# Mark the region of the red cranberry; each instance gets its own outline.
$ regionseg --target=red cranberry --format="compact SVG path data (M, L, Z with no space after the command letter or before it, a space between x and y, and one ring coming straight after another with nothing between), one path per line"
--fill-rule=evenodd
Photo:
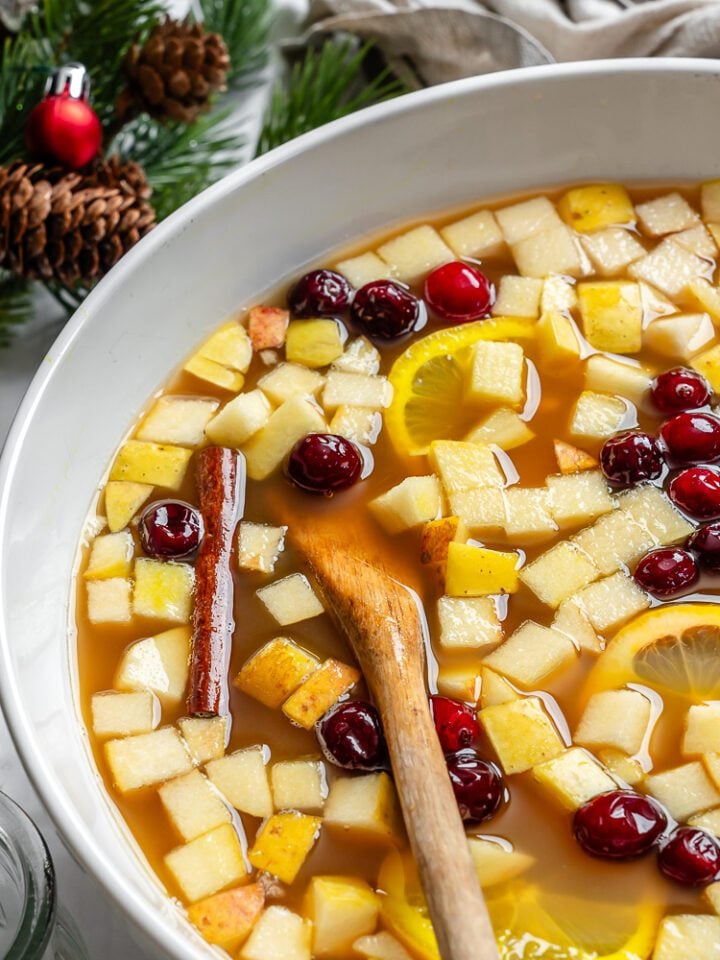
M363 463L361 455L354 444L342 436L331 434L310 434L299 440L291 450L287 466L287 475L295 485L308 492L329 495L352 486L361 476Z
M695 519L715 519L720 517L720 474L706 467L691 467L678 474L671 482L668 490L670 497L679 508Z
M720 845L716 839L704 830L688 827L677 828L661 847L658 854L658 865L663 874L672 880L685 886L696 886L707 885L720 877Z
M685 412L674 417L663 425L660 432L671 458L678 463L708 463L720 457L720 420L710 414Z
M431 272L425 281L425 299L437 314L447 320L458 322L467 322L486 316L493 301L493 286L486 276L476 268L459 261L453 261L442 266Z
M390 280L377 280L367 284L357 291L351 310L351 317L354 322L367 336L382 340L392 340L403 336L418 328L421 318L421 306L417 298L404 287Z
M656 407L663 413L673 413L697 408L702 406L708 401L711 391L706 379L694 370L682 367L677 367L661 373L651 383L651 396Z
M447 757L447 767L462 819L466 821L483 821L489 819L496 813L504 798L504 787L502 775L499 770L493 763L481 759L474 751L466 750Z
M440 696L432 696L430 700L432 714L440 743L445 753L453 753L471 746L479 735L479 725L475 710L467 704L448 698Z
M343 311L351 300L352 288L348 281L339 273L326 269L310 271L300 279L291 290L288 296L288 305L295 316L299 317L335 315Z
M647 480L651 480L660 476L663 466L662 452L658 440L649 434L636 430L623 432L607 440L601 449L600 458L602 471L609 482L617 486L627 487Z
M374 770L387 766L387 750L378 710L370 703L358 700L341 703L329 711L316 725L316 731L321 748L329 761L345 769Z
M715 573L720 572L720 522L713 522L699 529L688 538L686 546L697 553L700 566L709 571Z
M201 515L190 505L184 502L175 500L164 500L150 504L141 515L138 528L142 547L145 553L152 557L164 559L183 559L191 557L197 550L203 531Z
M574 833L577 841L586 852L597 857L609 859L631 859L645 854L667 827L667 818L661 807L650 798L631 790L616 790L594 797L577 810L574 817Z
M695 583L699 575L698 567L695 559L688 551L675 547L652 550L640 560L634 572L634 578L638 585L655 597L669 597L684 592Z

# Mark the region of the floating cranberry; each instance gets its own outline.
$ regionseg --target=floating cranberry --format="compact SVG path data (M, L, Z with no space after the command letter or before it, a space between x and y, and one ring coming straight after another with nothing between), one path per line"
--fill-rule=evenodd
M364 285L356 294L351 310L351 319L369 337L382 340L392 340L402 337L417 328L421 317L421 305L417 298L403 286L390 280L377 280Z
M602 471L609 482L617 486L627 487L641 482L659 477L663 468L663 459L660 445L656 438L646 433L636 430L622 432L607 440L601 449L600 458Z
M720 572L720 522L714 522L706 525L692 534L686 542L687 548L694 551L698 554L698 560L701 567L713 573Z
M467 704L448 698L440 696L432 696L430 700L432 714L441 745L445 753L454 753L472 745L479 735L479 725L475 709Z
M670 497L679 508L695 519L715 519L720 517L720 476L717 472L705 467L691 467L676 476L671 482L668 490Z
M369 702L357 700L342 703L330 710L316 725L316 733L323 752L329 761L345 769L374 770L388 766L387 750L378 710Z
M686 412L677 415L663 425L660 432L671 458L678 463L709 463L720 457L720 420L714 416L704 413L690 413Z
M298 441L292 449L287 464L287 474L294 484L307 492L329 495L352 486L361 476L363 464L362 456L354 444L342 436L331 434L310 434Z
M677 367L661 373L651 383L651 396L656 407L663 413L672 413L694 409L702 406L708 401L711 392L708 384L704 377L692 369L681 367Z
M453 261L436 269L429 274L425 283L425 298L434 311L444 319L456 322L467 322L486 316L493 301L493 286L486 276L476 268L459 261Z
M618 790L599 795L591 799L576 811L574 819L574 833L577 841L586 852L597 857L608 859L629 859L641 856L649 850L667 827L667 818L661 807L650 798L631 790Z
M197 551L203 531L202 517L191 505L179 500L164 500L152 503L145 509L140 518L138 527L141 544L145 553L152 557L164 559L185 559L190 557Z
M705 831L697 828L681 827L676 829L661 847L658 854L658 865L663 874L672 880L680 884L693 887L706 885L720 878L720 845L714 837Z
M699 572L696 560L691 553L680 548L671 547L651 551L640 560L634 572L634 578L638 585L655 597L669 597L686 591L698 580Z
M499 770L493 763L481 759L474 751L466 750L447 757L447 767L461 816L463 820L480 822L488 819L496 813L504 798L504 786L502 776Z
M344 310L350 302L352 287L342 275L332 270L322 269L307 273L297 282L288 295L288 304L293 314L298 317L336 315Z

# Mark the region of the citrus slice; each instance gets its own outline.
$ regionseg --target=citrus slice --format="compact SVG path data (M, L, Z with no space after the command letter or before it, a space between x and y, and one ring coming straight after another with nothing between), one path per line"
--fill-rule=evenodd
M641 683L680 695L696 702L720 698L720 604L688 603L661 607L646 612L621 629L598 660L589 677L589 686L592 691L617 688L631 682Z
M431 442L436 439L461 439L476 424L480 416L479 408L465 403L465 384L472 359L471 346L480 340L507 340L530 339L535 335L533 325L526 321L509 318L498 318L494 320L484 320L435 332L417 341L397 358L389 374L394 390L392 405L385 411L385 427L398 454L415 456L427 453Z

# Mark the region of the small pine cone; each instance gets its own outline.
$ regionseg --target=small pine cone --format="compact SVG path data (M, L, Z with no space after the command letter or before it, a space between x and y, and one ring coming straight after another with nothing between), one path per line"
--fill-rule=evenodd
M98 162L85 173L67 172L60 168L47 168L40 164L32 165L19 161L6 168L0 167L0 266L18 275L32 279L55 280L70 288L79 283L89 286L107 272L121 256L155 225L155 212L148 199L151 192L142 168L136 163L122 163L115 157L104 163Z
M120 119L124 121L143 110L157 119L167 119L189 123L194 121L200 111L207 108L212 94L225 88L230 61L226 44L219 34L205 32L201 24L167 19L154 27L144 45L133 44L127 54L124 65L128 83L117 99L116 110Z

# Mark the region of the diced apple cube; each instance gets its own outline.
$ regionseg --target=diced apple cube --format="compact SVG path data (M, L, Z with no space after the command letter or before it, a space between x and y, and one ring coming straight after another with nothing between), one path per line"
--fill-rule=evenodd
M135 547L133 538L129 531L121 531L97 536L92 542L88 562L84 575L86 579L101 580L113 578L123 578L129 576L134 555Z
M311 730L319 719L360 680L361 674L357 669L330 657L301 684L282 706L283 712L291 721L304 729Z
M683 822L693 815L720 805L720 794L700 761L694 761L678 767L646 777L644 785L648 792L666 806L671 815L677 820Z
M577 362L580 356L581 349L580 344L574 323L564 314L556 312L544 312L535 328L537 337L541 360L545 366L560 366Z
M652 960L716 960L720 941L720 916L689 914L676 914L663 918L660 924Z
M617 783L587 750L573 747L557 757L535 766L532 771L533 779L539 784L562 806L567 810L574 811L596 796L617 789Z
M292 884L318 838L322 822L320 818L295 812L286 812L271 816L260 829L248 854L249 861L256 869L268 872L284 883Z
M659 317L668 316L679 313L680 309L677 305L664 294L647 283L639 282L644 315L644 323L646 324Z
M496 299L491 311L493 316L508 316L532 319L536 319L540 313L540 300L543 289L543 281L535 278L510 275L505 275L500 279Z
M687 361L715 337L714 327L710 316L704 312L703 313L685 314L658 319L649 324L644 331L644 342L649 348L662 355Z
M548 198L542 196L514 204L496 211L496 217L507 242L512 245L540 232L563 224L555 208Z
M552 623L552 629L567 636L577 648L595 654L602 653L603 645L585 614L569 599L561 603L554 616Z
M621 185L610 183L602 183L573 188L566 192L558 203L558 212L571 227L583 233L592 232L615 225L635 222L635 213L631 199L626 189Z
M191 616L194 585L194 568L188 564L161 561L145 558L138 558L135 565L135 582L133 600L133 612L139 616L183 623L188 622Z
M566 748L557 730L545 712L540 700L535 697L527 697L480 710L479 719L505 773L509 775L524 772L541 763L559 756Z
M720 344L714 346L695 357L691 362L691 366L705 377L709 383L714 393L720 392Z
M236 751L207 763L206 772L210 780L230 805L240 811L262 819L271 816L274 810L268 775L265 750L260 745Z
M505 479L492 450L488 445L471 442L448 440L436 440L431 444L429 457L432 465L439 476L446 494L450 497L455 493L487 486L501 488L505 485Z
M540 542L553 536L559 528L551 513L549 491L545 488L526 488L514 486L504 491L505 507L505 532L510 543L519 542L524 545Z
M242 373L247 373L252 357L252 344L245 328L234 320L225 324L215 331L203 344L197 352L198 356Z
M372 376L379 372L381 356L379 351L366 337L360 336L346 344L343 354L332 365L333 369Z
M285 343L289 320L289 311L281 308L269 306L258 306L251 309L248 316L248 333L254 350L258 352L269 349L280 349Z
M631 232L621 227L609 227L595 233L582 237L583 246L600 275L609 276L614 276L622 271L630 264L645 256L646 250Z
M343 354L343 339L338 321L330 318L294 320L288 327L286 341L286 357L289 362L296 363L312 369L323 367L338 359Z
M645 232L652 236L661 236L691 227L699 221L699 215L679 193L674 192L648 201L638 205L636 211L639 220Z
M324 612L324 608L305 575L299 573L295 573L274 582L258 589L256 594L273 618L281 625L288 625L318 616Z
M335 269L347 279L354 288L358 289L375 280L392 278L393 270L388 264L373 252L371 251L346 259L336 264Z
M206 777L196 769L189 773L166 782L158 789L159 796L171 822L183 840L188 842L232 820L230 811L213 789Z
M720 807L692 816L688 820L688 825L698 827L720 838ZM717 885L720 892L720 886Z
M234 681L235 685L242 691L270 708L278 709L285 701L319 665L317 658L301 648L290 639L279 637L266 644L247 660Z
M365 841L371 839L387 841L398 841L402 836L402 823L397 796L393 782L387 773L382 772L353 777L338 777L331 785L324 812L325 823L330 827L351 837Z
M436 519L442 511L442 500L440 484L436 476L409 477L369 503L369 507L376 518L389 533L398 533Z
M483 548L469 544L453 543L449 543L445 580L446 594L451 597L474 597L504 593L515 593L518 588L518 555L514 552L504 552Z
M298 759L284 761L274 764L271 770L272 791L275 808L279 811L294 810L315 813L322 811L327 794L327 785L324 763L315 759Z
M163 705L170 707L178 705L185 695L189 669L191 635L189 627L179 627L136 641L127 648L119 664L114 683L118 689L131 691L148 690L155 694Z
M359 937L373 933L376 929L380 907L380 899L366 881L353 877L327 876L312 877L305 899L305 911L313 926L313 955L318 958L327 957L348 956L352 951L353 942Z
M704 897L716 914L720 914L720 881L709 884L703 891Z
M559 313L566 314L577 305L577 296L575 285L562 277L553 275L546 278L543 285L541 300L541 313Z
M323 407L328 411L332 411L343 405L359 406L378 410L388 407L392 400L392 386L385 377L375 376L335 369L330 371L327 376L322 398Z
M128 526L140 508L151 494L153 489L153 485L126 481L111 481L106 484L104 495L105 511L107 516L108 526L111 533L117 532Z
M493 444L507 451L523 445L533 439L535 435L524 420L513 410L507 407L499 407L488 416L466 436L465 440L472 443L488 445Z
M622 495L620 502L621 508L634 520L643 525L655 541L656 545L670 545L687 537L694 529L693 525L686 520L672 504L662 490L649 484L637 488Z
M714 286L706 279L699 278L690 282L685 292L686 296L699 311L708 313L716 324L720 320L720 290Z
M302 396L293 396L276 409L270 417L265 426L248 441L243 450L245 456L248 476L254 480L263 480L276 470L297 441L309 434L326 431L326 423L320 411L312 401Z
M232 392L236 393L242 389L245 379L243 374L214 361L196 355L187 360L183 370L204 381Z
M720 180L705 181L701 186L701 204L702 216L705 222L720 222Z
M642 331L643 313L639 287L637 283L625 281L597 281L580 283L578 287L579 309L584 334L589 343L598 350L622 354L638 353L642 346Z
M368 960L413 960L403 945L391 934L386 931L381 931L376 934L360 938L353 943L352 947L355 952Z
M412 284L437 267L454 259L453 251L447 246L434 228L428 225L421 225L381 245L377 250L377 254L391 267L394 277L405 283Z
M335 412L330 424L330 432L342 436L356 443L370 445L375 443L382 428L382 415L377 411L367 407L342 405Z
M483 888L487 888L510 881L530 868L535 861L532 856L506 847L503 843L496 840L478 836L467 838L479 882Z
M500 676L487 668L483 668L481 674L481 682L480 705L482 709L487 707L510 702L519 699L519 695L506 679Z
M586 747L607 747L616 748L629 756L639 753L651 718L651 702L644 696L633 689L603 690L593 694L588 701L575 732L574 741Z
M439 598L437 607L440 630L438 641L439 647L445 651L473 651L486 652L499 644L503 637L502 628L494 601L488 597L455 597L446 596Z
M444 664L440 666L437 677L437 690L440 695L462 702L477 703L481 688L481 676L478 664L466 663L457 664Z
M606 439L616 433L622 425L628 412L626 404L623 400L617 397L591 391L585 389L578 398L572 412L569 427L571 435L581 442L593 442L597 443Z
M234 951L248 936L261 913L265 900L264 886L260 883L253 883L216 894L193 904L188 909L188 916L206 941L229 952Z
M193 769L192 760L180 735L174 727L163 727L151 732L109 741L105 745L105 754L115 786L123 793L165 781L189 772Z
M446 563L449 543L453 541L463 543L467 541L467 530L463 521L458 517L447 517L431 521L424 525L422 534L420 556L421 564Z
M587 358L584 385L586 390L595 392L615 394L628 400L637 406L641 405L648 396L652 377L651 373L641 366L630 361L625 362L598 354Z
M702 759L705 767L706 771L715 785L720 790L720 753L710 753L704 755Z
M645 771L638 760L611 748L597 750L598 758L615 778L631 786L639 784L645 778Z
M200 765L204 764L211 760L224 756L227 737L227 718L223 716L215 717L185 717L178 720L179 729L193 760L195 764Z
M266 909L255 926L240 954L241 960L311 960L311 924L283 906L272 905Z
M235 829L229 824L224 824L173 850L163 860L186 900L192 903L209 896L227 887L245 880L248 872L244 860L242 848Z
M573 600L585 614L592 625L599 632L613 630L636 614L647 608L650 604L648 596L638 587L633 579L621 571L589 585L573 595Z
M92 695L91 706L93 731L96 737L120 737L150 732L156 728L160 719L159 705L152 693L148 691L130 692L126 693L111 691L106 691Z
M482 535L498 532L504 528L506 520L505 500L503 490L496 487L480 487L480 488L454 493L449 498L450 508L473 533Z
M173 490L178 490L182 484L192 451L187 448L129 439L120 449L110 473L110 481L128 481L164 487Z
M286 526L278 527L264 524L242 521L238 528L238 543L237 556L240 569L269 573L273 572L278 558L284 547L284 540L287 530Z
M593 469L598 465L597 459L585 451L563 441L554 438L553 443L555 456L558 467L563 475L576 473L584 470Z
M549 510L554 520L560 528L572 527L592 520L613 510L615 503L609 492L607 484L601 472L593 470L565 475L552 475L547 477L546 482L549 494Z
M281 405L291 398L302 396L308 397L317 394L325 381L323 375L302 365L291 363L281 363L258 380L258 387L267 398L274 404Z
M90 623L127 623L132 619L131 598L132 585L129 580L122 578L113 578L108 580L96 581L88 581L87 586L87 613Z
M482 210L448 225L441 229L440 233L442 237L457 257L464 259L468 258L477 259L495 256L501 253L504 247L504 238L494 214L488 210Z
M571 664L577 657L577 650L574 644L566 635L529 620L523 623L494 651L484 658L483 665L525 687L534 686L539 680Z
M225 405L222 409L209 423L206 429L207 438L213 443L231 447L239 447L266 425L272 413L272 408L265 394L259 388L249 392L240 394Z
M501 404L518 408L524 403L525 356L521 345L511 342L479 341L474 346L472 368L467 390L468 398L474 401Z
M669 236L644 257L630 265L628 271L634 278L645 281L669 296L677 296L693 280L699 277L708 277L711 272L707 261L676 243Z
M720 702L713 701L691 705L686 716L685 728L682 746L683 755L689 756L720 752Z
M537 233L512 245L512 254L521 275L539 278L543 278L550 274L557 274L576 277L583 274L583 262L578 242L567 226L562 224Z
M705 258L710 259L714 258L717 253L717 246L713 237L703 224L699 224L674 234L673 238L674 242L693 252L699 256Z
M194 447L202 442L206 426L219 406L218 400L165 395L159 398L138 428L136 435L137 440L152 441L162 444L171 444Z
M562 601L593 581L599 576L598 570L588 557L569 541L561 541L522 569L519 575L522 582L531 589L542 602L554 608L558 607Z

